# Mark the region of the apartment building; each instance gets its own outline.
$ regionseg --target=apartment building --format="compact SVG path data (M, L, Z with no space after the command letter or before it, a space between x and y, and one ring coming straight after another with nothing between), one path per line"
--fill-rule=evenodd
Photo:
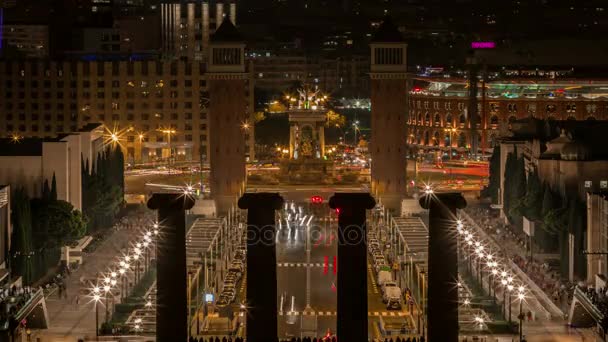
M209 138L207 112L209 98L205 64L201 62L174 60L170 61L57 62L45 61L30 61L22 62L0 61L0 96L4 99L0 103L0 137L18 136L27 137L52 137L61 133L75 131L90 123L104 123L108 137L114 134L123 146L127 162L144 163L170 158L177 160L207 160L209 155ZM243 121L244 131L246 135L248 158L253 159L253 126ZM247 118L253 109L253 82L247 81L246 93L247 101Z

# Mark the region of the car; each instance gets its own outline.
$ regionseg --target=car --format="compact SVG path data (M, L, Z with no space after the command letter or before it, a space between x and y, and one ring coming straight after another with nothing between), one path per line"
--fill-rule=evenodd
M395 287L398 287L396 283L397 282L391 281L385 281L381 287L381 291L383 295L383 298L386 291L389 288Z

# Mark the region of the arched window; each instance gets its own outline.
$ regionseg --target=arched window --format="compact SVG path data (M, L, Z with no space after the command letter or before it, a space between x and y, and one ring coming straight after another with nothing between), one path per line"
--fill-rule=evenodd
M427 111L425 114L425 123L426 125L430 125L430 115Z
M433 144L431 145L435 146L439 146L439 138L440 140L439 132L436 131L433 136L433 140L432 142Z
M462 127L466 122L466 118L464 114L460 114L459 119L459 123Z
M462 148L466 147L466 136L464 132L461 132L458 137L458 147L462 147Z
M440 118L440 116L437 112L434 116L434 126L438 127L439 126L441 121Z
M422 120L422 113L420 112L418 112L417 123L420 124L421 124Z
M490 124L493 126L497 126L499 122L499 119L497 115L492 115L490 119Z
M429 145L430 141L430 138L429 131L425 131L424 138L424 145Z
M447 114L445 124L443 124L447 127L451 127L453 124L453 119L451 114Z

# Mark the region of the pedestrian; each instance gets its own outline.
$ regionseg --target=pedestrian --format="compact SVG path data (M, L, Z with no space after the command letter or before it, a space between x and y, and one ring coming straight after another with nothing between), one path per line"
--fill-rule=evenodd
M63 289L60 283L58 286L58 296L60 300L62 297L62 293Z
M532 319L532 312L530 311L527 312L527 317L528 321L531 321Z

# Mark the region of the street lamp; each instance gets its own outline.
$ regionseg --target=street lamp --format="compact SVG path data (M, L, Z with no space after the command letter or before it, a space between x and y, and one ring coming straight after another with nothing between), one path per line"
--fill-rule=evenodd
M519 289L518 297L519 301L519 313L518 317L519 321L519 341L521 342L523 339L523 323L524 315L522 309L523 300L525 299L525 295L524 292L525 290L523 286L520 286Z
M103 288L103 289L105 293L105 307L106 305L105 311L106 309L105 316L105 320L106 324L108 323L109 319L109 307L108 298L110 290L111 289L109 285L105 285Z
M95 287L94 292L93 298L94 302L95 310L95 323L96 327L95 329L96 333L96 337L100 336L99 335L98 313L98 304L100 300L99 289L98 287Z
M448 128L444 130L449 133L449 154L450 154L449 158L451 161L452 157L452 149L453 143L452 138L452 134L457 132L457 129L455 128Z
M514 286L510 284L508 284L507 287L508 292L508 296L509 310L508 309L509 314L508 317L509 315L508 321L510 325L512 322L511 317L511 306L512 308L511 301L511 293L514 288Z
M506 295L507 289L506 291L507 284L507 280L504 278L502 278L501 283L503 286L503 317L506 317Z
M171 128L167 129L158 129L158 131L164 134L167 134L168 139L169 155L169 163L170 163L172 156L171 138L172 134L176 134L177 132L175 129Z
M357 147L358 143L357 137L357 133L359 129L359 121L357 120L355 121L354 121L352 125L354 128L354 144L355 148Z

